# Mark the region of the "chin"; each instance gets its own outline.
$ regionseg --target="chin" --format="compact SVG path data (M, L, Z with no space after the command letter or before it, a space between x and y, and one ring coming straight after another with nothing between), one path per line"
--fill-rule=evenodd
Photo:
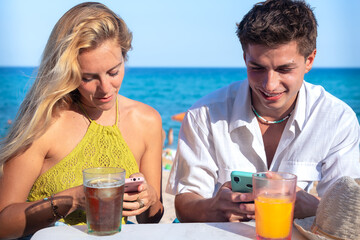
M105 103L101 102L99 104L99 102L93 105L97 106L95 107L103 111L107 111L113 109L115 107L115 103L113 102L109 102Z

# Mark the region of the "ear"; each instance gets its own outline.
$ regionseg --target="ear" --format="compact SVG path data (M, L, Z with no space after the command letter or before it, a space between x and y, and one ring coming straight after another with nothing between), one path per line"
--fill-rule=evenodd
M312 53L306 58L306 60L305 65L306 63L305 69L305 73L307 73L311 70L312 66L313 65L317 50L315 48Z
M244 50L243 54L243 58L246 65L246 54Z

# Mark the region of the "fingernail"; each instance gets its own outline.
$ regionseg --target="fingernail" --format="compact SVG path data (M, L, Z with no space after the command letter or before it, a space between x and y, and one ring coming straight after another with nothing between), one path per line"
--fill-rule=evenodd
M240 200L243 201L247 200L246 199L246 196L242 194L240 196Z

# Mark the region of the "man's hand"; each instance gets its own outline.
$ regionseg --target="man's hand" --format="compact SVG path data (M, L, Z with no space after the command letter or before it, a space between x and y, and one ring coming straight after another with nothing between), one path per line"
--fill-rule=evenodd
M320 198L308 193L299 187L297 187L296 190L296 197L294 213L294 218L304 218L316 215L316 211L319 203L320 202Z
M226 182L221 187L215 197L207 199L194 193L185 193L177 195L175 199L175 206L178 219L182 222L234 222L247 221L254 219L255 209L254 203L245 203L254 201L252 193L244 193L232 192L231 187L231 182Z
M255 206L253 202L254 201L252 193L246 193L232 192L231 186L231 182L225 182L219 190L217 194L213 199L213 203L211 207L213 214L223 221L235 222L248 221L255 218L254 214L255 210ZM250 201L252 203L246 203Z

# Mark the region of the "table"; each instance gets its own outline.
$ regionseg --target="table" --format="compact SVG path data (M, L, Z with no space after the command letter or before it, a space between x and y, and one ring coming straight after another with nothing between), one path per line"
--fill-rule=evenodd
M131 224L123 225L120 233L108 236L98 236L88 235L86 232L87 226L64 226L50 227L40 230L34 234L31 240L51 240L94 239L104 239L114 240L118 239L135 240L140 239L144 240L148 239L155 240L197 240L202 239L227 240L256 239L255 226L255 221L250 222L232 223L227 222L223 223L184 223L162 224ZM294 240L306 240L295 227L293 227L292 238Z

